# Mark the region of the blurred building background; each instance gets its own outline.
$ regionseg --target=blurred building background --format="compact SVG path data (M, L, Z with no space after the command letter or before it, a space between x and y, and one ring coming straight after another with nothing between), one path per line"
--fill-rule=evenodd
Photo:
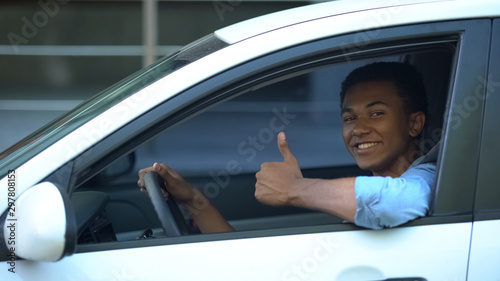
M155 60L170 53L187 44L218 29L246 19L277 11L323 1L234 1L206 1L132 0L110 1L68 0L8 1L2 0L0 7L0 152L7 148L63 113Z

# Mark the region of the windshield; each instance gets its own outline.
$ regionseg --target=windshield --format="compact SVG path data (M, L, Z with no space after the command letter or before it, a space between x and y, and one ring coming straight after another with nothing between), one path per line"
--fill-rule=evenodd
M184 47L178 51L160 60L154 64L141 70L79 105L72 110L51 122L17 143L0 154L0 176L3 177L9 169L14 169L27 161L80 126L147 86L178 69L198 59L225 47L228 45L211 34L200 39Z

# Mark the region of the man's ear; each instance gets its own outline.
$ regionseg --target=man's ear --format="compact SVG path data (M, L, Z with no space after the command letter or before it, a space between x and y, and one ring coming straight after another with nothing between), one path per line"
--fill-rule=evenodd
M421 111L419 111L410 114L410 129L409 133L411 137L415 137L419 136L423 129L425 124L426 118L425 114Z

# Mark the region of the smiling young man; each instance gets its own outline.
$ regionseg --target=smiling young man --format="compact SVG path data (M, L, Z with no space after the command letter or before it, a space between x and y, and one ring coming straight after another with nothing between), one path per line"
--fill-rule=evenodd
M329 180L304 178L296 160L289 148L284 133L278 135L278 146L284 158L284 162L267 162L261 165L261 169L256 175L257 180L255 195L258 200L269 205L290 205L319 210L330 213L361 226L374 229L396 226L425 215L428 210L436 167L434 163L420 163L422 158L416 141L424 128L427 104L422 79L416 70L410 65L396 62L382 62L370 64L357 69L350 73L342 84L341 97L341 107L343 126L343 138L347 149L354 158L360 168L372 171L373 176L345 178Z

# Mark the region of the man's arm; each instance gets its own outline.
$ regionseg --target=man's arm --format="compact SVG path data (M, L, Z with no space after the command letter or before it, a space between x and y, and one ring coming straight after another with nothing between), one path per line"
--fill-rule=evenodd
M303 177L297 162L289 148L284 134L280 133L278 137L278 146L284 158L284 162L269 162L262 164L261 169L256 175L257 179L255 195L258 200L269 205L289 205L324 211L361 226L374 229L380 229L386 227L393 227L422 216L425 216L428 211L435 171L435 164L427 163L406 171L400 178L380 177L369 177L343 178L330 180L318 179L308 179Z
M355 218L357 206L355 191L355 178L342 178L338 179L329 180L319 179L304 179L302 188L298 189L296 195L292 196L290 202L292 206L314 209L332 214L350 222L355 222Z
M231 232L235 230L220 213L208 200L201 192L193 188L194 195L193 198L184 203L184 204L188 209L201 232L205 234L208 233Z
M199 190L190 184L179 174L168 166L164 164L155 163L152 167L146 168L139 171L139 179L138 184L143 192L146 192L144 180L144 175L149 171L154 171L160 175L163 179L168 192L168 195L165 191L161 190L164 197L173 196L177 201L185 206L191 214L198 227L202 233L230 232L235 230L220 213Z
M267 162L262 164L261 169L256 175L257 181L256 186L255 197L261 202L270 205L278 206L283 205L289 205L319 210L333 214L343 219L354 222L357 206L355 191L355 178L343 178L330 180L318 179L308 179L303 177L296 159L291 152L283 132L278 135L278 146L280 151L284 158L284 162Z

